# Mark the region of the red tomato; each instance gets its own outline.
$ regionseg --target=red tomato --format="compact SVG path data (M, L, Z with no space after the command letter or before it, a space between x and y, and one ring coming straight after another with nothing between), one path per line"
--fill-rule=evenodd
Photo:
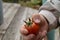
M37 34L40 28L41 27L33 22L31 22L31 20L28 22L24 22L27 24L24 25L27 30L28 30L29 34Z

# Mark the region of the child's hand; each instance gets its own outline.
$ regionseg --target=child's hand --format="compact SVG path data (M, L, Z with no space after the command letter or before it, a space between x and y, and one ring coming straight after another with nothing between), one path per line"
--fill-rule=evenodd
M39 40L44 36L46 35L46 32L44 31L46 28L48 24L47 24L46 20L42 17L41 18L39 14L35 14L37 15L33 15L33 20L34 22L39 24L41 21L42 19L43 23L43 26L41 27L44 27L43 32L39 31L39 33L37 35L31 34L28 35L28 30L25 29L25 27L22 27L20 30L20 31L23 36L24 40Z

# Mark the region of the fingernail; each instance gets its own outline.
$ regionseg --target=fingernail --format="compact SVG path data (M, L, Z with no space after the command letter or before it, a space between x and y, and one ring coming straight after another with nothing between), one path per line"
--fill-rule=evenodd
M39 19L35 19L35 23L40 23L40 20Z

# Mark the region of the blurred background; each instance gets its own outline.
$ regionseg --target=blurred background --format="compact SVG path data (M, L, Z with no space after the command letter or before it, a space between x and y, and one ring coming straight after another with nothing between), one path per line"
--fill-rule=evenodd
M42 0L3 0L4 2L13 3L18 3L23 6L28 7L34 8L35 9L39 9L39 8L42 4Z

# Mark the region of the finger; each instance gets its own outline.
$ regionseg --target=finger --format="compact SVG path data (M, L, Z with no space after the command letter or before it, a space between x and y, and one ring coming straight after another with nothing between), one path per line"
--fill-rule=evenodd
M33 34L29 34L28 36L24 36L24 39L27 40L34 40L35 39L35 35Z
M40 15L39 14L36 14L32 15L32 18L33 22L38 23L40 23L41 22L40 17Z
M40 31L37 36L36 40L41 40L42 38L42 33Z
M26 37L29 37L30 39L34 39L35 37L35 35L33 34L31 34Z
M23 35L24 35L28 34L28 30L23 27L20 29L20 33Z

